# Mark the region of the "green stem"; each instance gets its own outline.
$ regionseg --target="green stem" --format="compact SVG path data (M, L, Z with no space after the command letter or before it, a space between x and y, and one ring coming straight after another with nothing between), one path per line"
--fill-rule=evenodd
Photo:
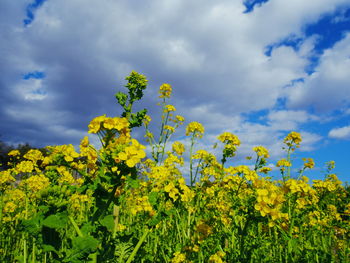
M193 161L192 157L193 153L194 139L195 133L193 133L191 140L190 155L190 186L192 187L194 183L193 172L192 173L193 165Z
M149 230L147 227L146 229L142 236L135 247L131 254L126 263L131 263L134 258L137 252L141 246L149 232Z
M83 237L84 236L83 234L76 223L74 219L70 216L68 217L73 226L79 237Z

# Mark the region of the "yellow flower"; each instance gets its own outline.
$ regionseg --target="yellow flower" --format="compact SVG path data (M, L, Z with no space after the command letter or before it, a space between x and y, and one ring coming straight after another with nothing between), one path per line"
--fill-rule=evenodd
M263 167L258 171L265 174L266 174L272 170L270 167Z
M169 125L164 125L164 129L169 131L173 133L174 133L175 129L175 128Z
M34 167L33 163L30 161L24 161L20 162L20 163L16 165L16 172L19 173L29 173L33 171Z
M28 189L31 193L35 194L39 191L48 187L50 183L49 179L42 174L38 175L34 175L23 181L20 183L27 185Z
M186 258L185 254L178 252L176 252L173 254L174 256L171 261L171 263L181 263L186 261Z
M172 105L166 105L165 108L165 110L163 111L167 112L176 111L176 108Z
M178 115L175 116L175 121L174 122L182 124L185 120L186 119L182 116Z
M146 147L140 144L139 143L136 139L131 139L132 145L126 147L123 152L120 152L117 157L116 161L120 160L125 161L126 165L131 168L132 167L134 167L140 160L146 156L146 154L144 150Z
M291 163L285 159L282 159L278 161L276 165L278 167L291 167Z
M232 145L238 146L240 145L240 141L237 136L233 134L228 132L225 132L221 134L218 138L221 142Z
M267 149L265 147L261 146L256 146L258 147L254 147L253 150L256 152L259 157L268 158L269 158L269 154Z
M220 251L219 251L217 252L216 253L216 254L211 255L209 259L209 262L216 263L224 263L223 259L222 261L223 256L224 258L226 254L224 252Z
M204 128L202 124L197 122L192 122L188 124L186 128L186 136L189 136L190 134L194 134L195 137L197 137L201 138L203 136L204 132Z
M314 160L311 158L302 158L302 159L305 163L304 162L304 167L307 168L312 169L315 165Z
M101 127L101 123L106 119L106 115L102 115L102 116L95 117L90 123L88 126L89 130L88 132L91 133L98 133Z
M169 184L164 187L164 189L174 201L176 201L178 197L179 191L176 187L173 182L170 182Z
M146 126L150 123L152 119L151 118L149 115L145 115L144 120L143 121Z
M182 143L178 142L174 142L172 146L172 150L178 154L178 155L182 155L185 151L185 147Z
M302 140L300 133L298 133L294 131L291 132L285 137L284 142L287 146L292 147L294 145L296 146L294 147L299 147L300 144Z
M11 156L16 156L20 155L20 152L17 150L13 150L9 152L8 155Z
M170 98L170 96L172 92L172 88L170 84L165 83L161 85L159 91L160 95L159 98Z

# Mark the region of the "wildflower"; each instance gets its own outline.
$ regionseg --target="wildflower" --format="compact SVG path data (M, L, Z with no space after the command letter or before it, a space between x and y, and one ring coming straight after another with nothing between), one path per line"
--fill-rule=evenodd
M15 182L15 179L11 174L10 170L5 170L7 171L1 171L0 174L0 189L5 188L5 184L6 185L12 182Z
M119 153L117 159L116 157L116 161L120 160L125 161L127 166L130 167L130 168L135 166L140 160L146 156L144 149L147 148L139 143L137 140L133 139L131 140L132 144L133 145L127 146L124 150L124 151Z
M313 159L311 158L302 158L302 159L304 162L304 167L307 168L311 169L313 168L315 164Z
M16 169L15 167L17 173L31 173L34 169L34 167L33 162L29 161L23 161L18 164L17 163Z
M35 164L38 160L42 160L43 159L43 155L39 150L35 149L32 149L28 151L23 157L27 159L28 160L33 161Z
M99 132L101 127L101 123L106 119L106 115L102 115L102 116L95 117L90 123L88 126L89 130L88 132L91 133L97 133Z
M178 142L174 142L172 146L172 150L178 154L178 155L182 155L185 151L185 147L182 143Z
M300 133L299 133L292 131L285 137L284 142L285 144L293 150L293 146L298 147L299 147L302 140Z
M81 210L83 205L91 202L89 196L84 194L82 194L74 193L70 198L69 200L70 208L71 209L74 211L79 211Z
M60 177L58 180L59 183L62 184L66 183L71 184L72 184L76 181L75 180L72 175L67 169L67 168L63 166L59 166L58 168L57 166L57 170L61 176Z
M169 125L164 125L164 129L170 131L172 133L174 133L175 129L175 128Z
M150 116L149 115L145 115L144 119L143 120L143 121L146 127L147 125L148 127L148 125L151 121L152 120Z
M291 167L291 163L285 159L282 159L278 161L276 165L278 167Z
M176 108L172 105L166 105L164 111L167 112L176 111Z
M67 145L63 145L62 150L63 155L64 153L64 157L65 161L70 162L72 162L74 159L75 158L79 157L79 155L75 150L73 145L71 144Z
M161 85L159 91L160 95L159 98L170 98L170 96L172 92L172 88L170 84L165 83Z
M20 155L20 152L17 150L13 150L9 152L8 155L9 156L16 156Z
M184 254L180 252L176 252L173 254L174 256L171 261L171 263L181 263L186 261L186 257L185 254Z
M237 136L233 134L228 132L225 132L221 134L218 138L221 142L228 144L235 145L233 146L238 146L240 145L240 141Z
M219 251L214 254L210 256L209 261L209 262L216 263L222 263L225 262L221 259L227 255L224 252L220 251Z
M176 114L174 122L182 124L185 120L185 118L183 116L177 115Z
M270 167L261 167L263 168L259 169L259 172L266 174L272 170Z
M34 175L25 180L24 179L21 183L22 185L24 184L26 185L28 190L33 193L35 194L36 193L39 191L48 187L50 183L49 179L42 174L38 175Z
M164 187L164 189L174 201L176 201L178 197L177 195L179 194L179 190L178 190L173 182L170 182L169 184Z
M265 147L261 146L256 146L258 147L254 147L253 150L256 152L259 157L268 158L269 158L269 154L267 149Z
M192 122L188 124L186 128L186 136L190 136L188 135L193 134L193 136L200 138L203 136L204 132L204 128L202 124L197 122Z

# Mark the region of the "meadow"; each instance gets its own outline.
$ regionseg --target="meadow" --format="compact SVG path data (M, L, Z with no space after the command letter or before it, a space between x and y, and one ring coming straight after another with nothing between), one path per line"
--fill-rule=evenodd
M276 162L274 168L280 172L280 180L270 176L269 150L259 145L252 149L251 165L229 166L229 161L236 155L241 143L237 135L227 132L218 135L217 142L223 149L220 157L196 147L206 130L200 122L189 122L186 126L186 135L190 143L186 146L182 143L171 139L176 130L185 123L184 117L176 114L176 107L168 103L172 92L171 84L162 84L159 90L160 106L162 113L160 129L155 134L150 127L151 117L147 115L147 109L133 113L133 105L142 98L147 85L146 77L133 71L126 79L126 93L118 92L115 97L124 112L118 117L97 116L88 125L89 133L97 135L102 146L96 149L85 136L81 141L79 151L71 145L48 146L43 149L32 149L23 154L16 150L9 152L11 157L10 168L0 172L0 262L42 263L57 262L153 262L170 263L192 262L350 262L350 188L340 181L332 171L335 165L333 161L327 162L327 171L323 180L310 180L302 174L315 166L313 159L305 158L297 173L292 172L294 155L302 145L302 136L293 130L284 139L285 157ZM146 146L131 136L134 127L143 127L150 154L146 157Z

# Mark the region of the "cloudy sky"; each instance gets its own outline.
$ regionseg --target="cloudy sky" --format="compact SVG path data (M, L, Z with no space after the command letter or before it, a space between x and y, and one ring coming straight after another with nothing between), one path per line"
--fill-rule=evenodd
M206 135L201 143L203 147L213 144L220 132L227 131L237 134L242 142L238 158L251 154L251 147L262 144L271 150L271 164L283 156L281 141L289 131L299 131L303 137L303 144L295 157L314 157L317 168L307 174L312 178L323 178L324 162L332 160L336 161L336 171L341 179L350 181L349 165L350 127L350 0L320 0L316 1L294 0L218 0L214 1L170 0L101 0L97 1L85 0L0 0L0 124L0 140L13 144L28 142L38 147L55 144L78 144L81 138L87 134L87 125L93 117L104 114L116 117L122 112L113 95L118 91L124 91L125 78L133 69L145 75L150 82L144 99L139 108L147 107L151 116L159 116L159 109L156 105L158 88L164 81L174 86L172 102L187 122L196 121L203 123L206 129ZM183 136L179 133L173 139L184 140Z

